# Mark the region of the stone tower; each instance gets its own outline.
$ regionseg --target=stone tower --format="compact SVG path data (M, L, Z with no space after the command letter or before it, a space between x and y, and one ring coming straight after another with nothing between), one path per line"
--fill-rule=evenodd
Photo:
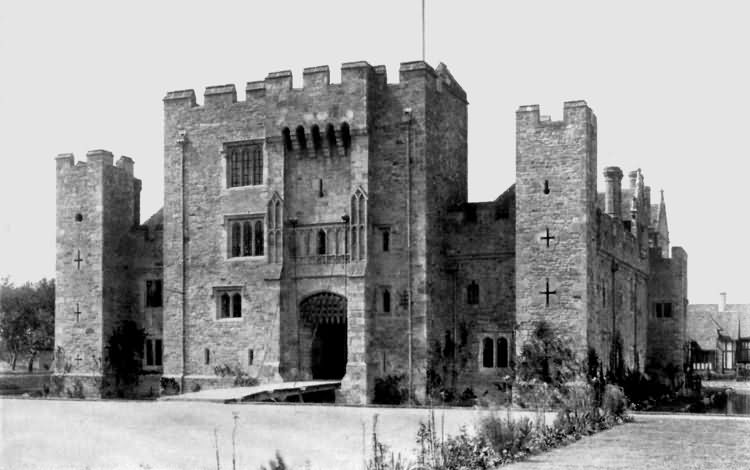
M557 332L571 337L573 350L583 359L588 345L589 315L593 284L589 267L592 262L594 231L591 219L596 207L596 168L597 162L596 117L583 100L564 103L564 120L552 122L548 117L540 116L538 106L521 106L517 112L516 199L516 317L519 326L517 346L519 351L537 321L546 320Z
M57 235L55 326L55 374L61 377L65 389L89 395L101 395L107 340L119 320L130 317L137 302L131 288L128 262L132 252L132 240L128 235L131 228L138 224L141 181L133 177L133 160L122 156L113 166L113 154L104 150L94 150L87 153L87 161L75 163L73 154L61 154L56 159L57 173L56 194L57 206L56 219Z

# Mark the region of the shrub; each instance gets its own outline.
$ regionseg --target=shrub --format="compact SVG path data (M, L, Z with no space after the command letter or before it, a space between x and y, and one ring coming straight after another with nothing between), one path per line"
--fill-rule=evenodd
M180 393L180 386L178 382L174 378L168 377L160 377L160 390L162 395L174 395Z
M627 408L627 400L622 388L615 385L610 384L606 386L602 402L602 407L604 410L605 415L617 418L621 418L625 415Z
M378 377L375 380L373 403L378 404L400 404L404 403L408 396L408 390L401 386L401 382L405 379L405 375L388 375L383 378Z

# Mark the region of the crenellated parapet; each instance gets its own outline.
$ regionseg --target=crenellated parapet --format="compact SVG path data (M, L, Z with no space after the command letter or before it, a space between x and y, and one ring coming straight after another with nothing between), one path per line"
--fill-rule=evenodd
M330 68L326 65L304 68L302 74L302 88L293 88L293 74L291 70L286 70L269 73L264 80L248 81L245 87L245 102L250 103L269 98L289 98L314 97L321 94L342 93L365 93L369 86L381 86L406 87L423 82L440 92L447 92L466 102L466 93L442 63L435 69L423 61L402 62L399 69L399 82L395 84L387 84L387 71L384 65L373 66L365 61L346 62L341 65L341 83L330 83ZM191 89L168 92L163 100L165 105L190 108L199 107L215 107L228 106L238 103L236 89L234 84L207 86L204 92L204 102L202 106L197 103L195 91Z

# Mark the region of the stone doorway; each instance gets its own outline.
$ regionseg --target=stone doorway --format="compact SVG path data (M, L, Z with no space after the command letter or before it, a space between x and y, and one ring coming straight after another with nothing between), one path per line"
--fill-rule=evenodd
M341 380L346 373L347 355L347 302L345 297L328 292L324 292L307 297L300 305L300 315L306 329L311 332L310 357L310 371L313 380Z

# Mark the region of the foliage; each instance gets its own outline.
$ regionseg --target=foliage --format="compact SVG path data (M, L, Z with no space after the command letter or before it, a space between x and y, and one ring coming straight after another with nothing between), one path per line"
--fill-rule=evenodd
M407 388L402 386L402 382L407 378L402 374L400 375L387 375L384 377L377 377L375 380L373 404L387 404L396 405L404 403L408 397L408 392Z
M177 380L171 377L160 377L160 385L161 395L172 395L179 394L180 390L180 385Z
M228 364L214 366L214 371L216 375L221 377L234 376L234 380L233 385L236 387L247 387L259 385L259 382L257 378L252 377L237 364L233 366Z
M276 450L275 459L269 461L269 466L267 467L262 465L259 470L289 470L279 451Z
M531 336L528 341L524 343L516 370L516 378L521 381L528 382L535 381L547 384L556 388L560 387L574 379L580 371L576 363L573 351L567 346L572 343L569 339L554 332L547 322L541 321L536 324Z
M28 371L32 371L34 360L39 351L52 349L54 341L54 322L55 288L54 280L43 279L35 284L27 283L20 286L14 286L6 277L0 285L0 335L10 355L11 368L15 370L17 360L19 356L25 354L29 355Z
M122 396L128 388L138 383L142 368L142 360L146 335L145 331L134 322L126 319L119 324L108 338L107 351L108 366L115 379L115 388L118 396Z

